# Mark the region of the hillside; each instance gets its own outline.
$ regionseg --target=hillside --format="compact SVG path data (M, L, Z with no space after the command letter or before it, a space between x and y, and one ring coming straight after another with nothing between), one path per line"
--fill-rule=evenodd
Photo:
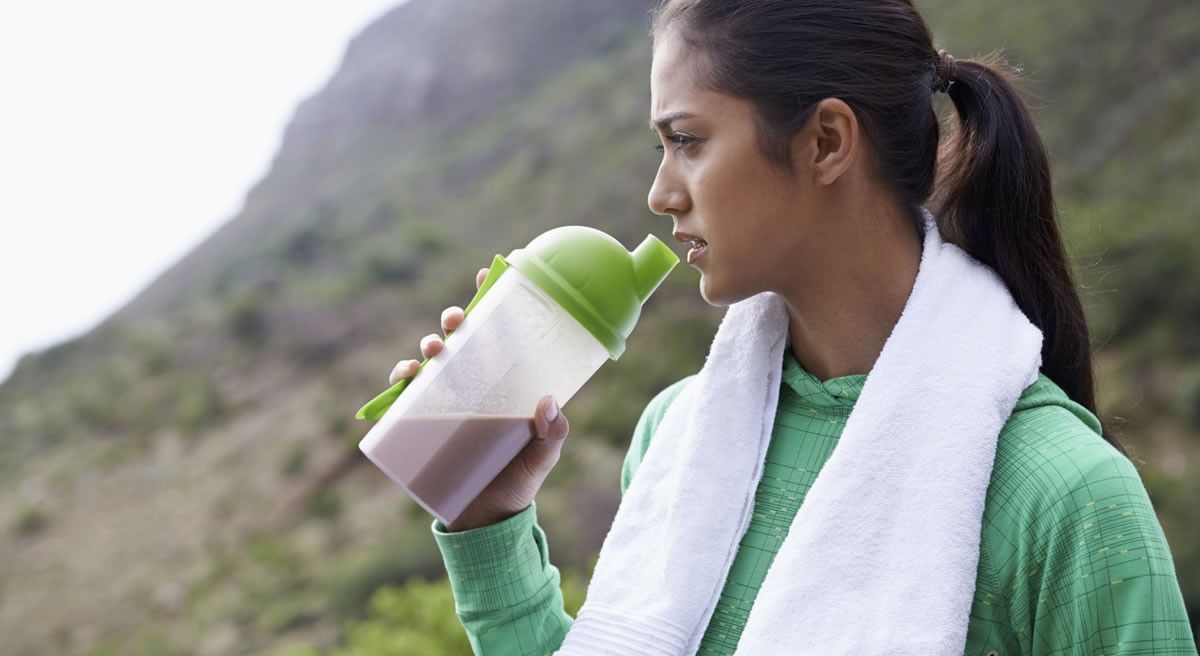
M377 590L411 590L423 578L440 580L442 569L425 514L356 450L367 424L353 420L353 411L383 388L394 361L416 355L418 338L436 330L440 308L470 300L475 270L553 226L578 223L604 229L632 248L649 232L669 240L671 219L650 214L644 200L659 159L645 124L649 103L648 0L566 3L555 0L413 0L377 20L349 43L340 69L321 90L298 106L268 174L251 189L237 215L90 334L23 358L0 390L0 632L14 654L279 654L287 644L332 648L347 641L347 621L382 613L369 601ZM1200 611L1200 529L1193 520L1200 495L1200 287L1200 47L1194 37L1200 8L1193 0L1136 3L1072 1L1005 6L973 0L920 2L939 43L960 59L1001 47L1024 68L1039 124L1051 153L1061 216L1079 272L1101 366L1101 406L1131 446L1171 544L1192 615ZM693 269L678 267L651 300L622 360L608 363L565 408L572 425L571 441L537 501L556 564L584 573L617 507L619 463L637 415L656 391L700 367L721 312L702 303ZM409 625L445 620L444 598L441 607Z

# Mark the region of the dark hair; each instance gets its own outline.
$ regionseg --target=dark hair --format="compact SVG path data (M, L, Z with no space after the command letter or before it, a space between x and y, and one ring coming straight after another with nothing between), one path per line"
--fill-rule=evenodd
M960 119L944 143L930 96L941 83L937 70L942 63L925 22L910 0L662 0L652 12L651 39L670 30L696 53L701 82L711 90L745 98L755 106L759 143L766 159L785 171L793 170L789 145L821 99L835 96L853 108L869 144L877 178L912 209L927 203L946 239L998 272L1026 317L1043 331L1042 372L1100 420L1104 438L1128 458L1129 454L1097 411L1089 330L1057 224L1047 153L1023 100L1015 88L1017 75L995 55L955 61L948 93Z

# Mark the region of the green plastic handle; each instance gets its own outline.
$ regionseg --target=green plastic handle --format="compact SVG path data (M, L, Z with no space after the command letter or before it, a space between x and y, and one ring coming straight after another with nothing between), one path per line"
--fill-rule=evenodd
M356 415L356 419L379 420L394 402L429 359L427 357L420 365L416 374L401 380L377 396L359 409ZM494 258L493 262L485 279L481 284L476 294L464 310L464 318L470 313L484 295L510 265L501 255L497 254Z

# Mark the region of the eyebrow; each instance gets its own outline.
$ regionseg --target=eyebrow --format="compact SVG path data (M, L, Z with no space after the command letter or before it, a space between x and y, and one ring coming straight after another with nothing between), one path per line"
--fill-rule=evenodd
M649 123L650 130L661 132L670 129L670 125L673 121L693 117L689 112L677 111L661 116L656 119L652 119Z

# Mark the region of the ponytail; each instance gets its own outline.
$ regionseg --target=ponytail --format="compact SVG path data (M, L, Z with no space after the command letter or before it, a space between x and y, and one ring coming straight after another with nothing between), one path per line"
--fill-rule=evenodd
M947 91L960 119L952 133L939 147L936 180L930 203L944 235L971 256L993 268L1007 285L1021 311L1043 332L1042 371L1073 399L1100 419L1104 438L1127 458L1129 454L1097 411L1090 332L1057 224L1048 156L1025 104L1015 88L1016 76L994 53L978 60L951 61L954 78Z

